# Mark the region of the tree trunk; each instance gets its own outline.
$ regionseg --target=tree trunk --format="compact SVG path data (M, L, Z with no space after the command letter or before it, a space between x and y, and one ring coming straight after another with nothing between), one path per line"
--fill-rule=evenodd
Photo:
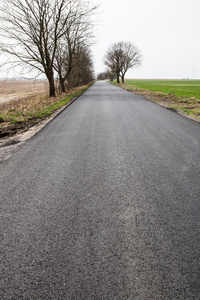
M122 80L122 84L124 84L124 75L121 76Z
M50 75L49 77L48 75L49 87L49 96L51 97L55 97L55 84L54 80L53 71Z
M59 89L61 94L66 92L65 87L65 83L64 85L65 81L65 77L64 79L61 73L61 69L60 67L58 72L59 76Z
M120 77L118 73L117 76L117 83L120 83Z
M62 77L62 75L59 80L60 82L60 87L61 93L65 93L66 92L65 87L64 81L65 83L65 81Z

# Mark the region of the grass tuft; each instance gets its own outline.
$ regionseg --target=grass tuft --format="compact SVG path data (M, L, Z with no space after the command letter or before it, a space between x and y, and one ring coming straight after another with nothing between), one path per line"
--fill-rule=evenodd
M159 103L164 106L180 111L197 119L200 119L200 80L133 80L129 79L131 80L126 80L124 85L113 83L132 92L141 96Z
M53 113L64 105L70 102L74 98L86 91L93 83L82 87L75 88L67 93L63 95L63 94L56 97L51 97L51 98L46 95L38 95L37 97L33 97L23 98L18 100L5 103L1 104L0 108L1 112L0 119L0 137L20 130L25 130L41 121L42 120L48 117Z

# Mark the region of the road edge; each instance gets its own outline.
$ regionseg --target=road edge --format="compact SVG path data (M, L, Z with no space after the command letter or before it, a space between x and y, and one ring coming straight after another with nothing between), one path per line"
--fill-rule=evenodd
M146 96L146 97L143 95L139 95L141 94L133 91L131 91L121 86L118 86L107 81L107 83L108 83L122 89L128 91L126 92L130 92L130 93L138 96L141 97L141 98L151 102L160 106L171 111L180 115L199 124L200 124L200 120L190 115L188 115L185 113L183 111L171 108L166 104L164 106L164 104L153 100Z
M79 98L79 97L85 93L88 89L87 90L71 99L70 101L57 110L50 116L41 121L37 124L31 127L27 130L21 133L17 133L9 137L10 136L0 139L0 164L6 160L17 150L24 145L26 141L30 140L32 138L37 134L45 127L63 111Z

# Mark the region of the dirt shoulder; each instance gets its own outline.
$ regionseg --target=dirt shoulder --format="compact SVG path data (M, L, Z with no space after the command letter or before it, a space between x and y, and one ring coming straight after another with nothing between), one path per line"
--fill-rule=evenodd
M156 92L145 90L142 89L135 86L133 86L125 84L117 84L115 83L113 84L129 91L130 92L142 97L159 105L168 109L172 110L172 111L184 116L197 122L200 123L200 102L197 98L178 97L174 95L160 92Z
M78 98L74 97L70 102L63 106L55 112L50 116L39 122L34 126L25 127L20 130L19 130L14 134L8 135L2 138L0 138L0 163L4 161L10 157L15 151L21 147L22 147L25 142L36 134L49 123L59 114L68 106L72 103Z
M0 125L0 163L8 158L11 154L25 143L25 141L29 139L37 133L68 106L72 103L84 92L94 83L92 83L86 86L80 87L68 93L68 94L59 96L55 98L50 98L46 97L37 99L37 97L32 99L29 98L17 101L10 102L0 105L1 113L5 112L4 117L5 119L1 120ZM13 115L9 115L10 112L15 114L19 118L13 122L14 118ZM29 113L33 114L29 119ZM6 119L6 116L10 117L10 119ZM25 113L23 112L25 108ZM42 102L41 100L45 100Z
M17 99L19 100L10 101L0 104L0 139L5 137L12 136L15 134L21 133L28 130L42 121L49 117L55 112L71 101L74 98L80 95L88 89L93 83L87 85L71 89L66 93L64 93L55 97L50 97L46 94L28 97Z

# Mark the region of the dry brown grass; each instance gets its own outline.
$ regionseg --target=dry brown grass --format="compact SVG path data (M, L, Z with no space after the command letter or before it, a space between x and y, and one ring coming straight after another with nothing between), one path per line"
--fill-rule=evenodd
M35 124L39 123L40 121L49 116L55 111L70 101L74 97L84 92L91 84L84 86L71 89L66 93L64 93L55 97L49 97L47 93L44 93L44 89L37 92L37 87L44 84L38 82L36 89L32 94L29 94L27 88L27 82L21 83L21 80L19 86L15 85L15 84L11 86L16 95L20 95L17 91L24 92L22 97L19 97L14 100L10 100L0 103L0 137L11 135L17 132L26 130ZM23 89L23 83L25 88Z
M24 112L28 111L32 111L46 107L55 103L77 91L80 90L80 87L71 89L65 93L61 95L57 95L56 97L50 97L49 98L48 93L44 93L44 90L37 91L32 91L31 90L29 95L27 91L26 93L27 85L25 82L25 87L24 91L20 92L23 93L23 97L16 98L16 100L10 100L0 103L0 113L2 114L6 113L10 111ZM42 82L40 85L38 82L38 86L42 86ZM20 85L19 89L23 87Z
M9 80L0 80L0 104L5 103L9 101L17 100L25 98L39 95L48 93L48 84L47 80L13 80L7 79Z
M123 84L119 84L113 83L116 85L142 97L157 103L162 106L167 108L173 110L173 111L188 117L198 122L200 122L200 100L194 97L182 97L174 95L170 93L157 92L149 90L146 90L133 85Z

